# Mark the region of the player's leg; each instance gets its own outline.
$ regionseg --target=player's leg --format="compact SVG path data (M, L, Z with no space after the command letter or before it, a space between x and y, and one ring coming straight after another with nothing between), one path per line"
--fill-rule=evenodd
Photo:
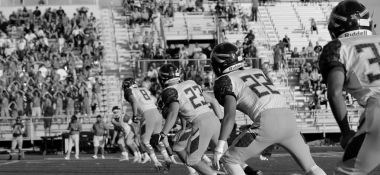
M174 164L178 164L175 159L173 153L173 151L168 141L168 138L165 138L163 141L163 143L170 158L172 163Z
M327 175L320 167L318 167L311 156L310 150L309 146L305 143L304 139L300 133L296 123L296 119L293 113L288 109L277 109L268 114L275 117L269 117L275 119L280 123L276 126L282 131L280 137L283 139L278 140L278 144L280 145L290 153L294 159L298 164L307 174L312 175Z
M11 150L9 160L12 160L12 157L16 148L17 144L17 137L13 137L11 145Z
M353 138L350 139L349 143L346 148L344 155L341 161L337 165L335 171L335 175L362 175L367 174L377 167L380 163L380 126L379 128L380 119L378 116L380 112L380 99L379 95L374 97L370 97L367 102L367 106L364 112L361 117L359 126L358 131Z
M141 124L140 135L141 133L141 140L145 147L148 153L155 164L159 167L158 165L160 164L155 154L155 152L152 145L150 143L151 137L153 133L154 129L154 124L155 122L151 120L151 119L148 112L150 111L145 111L142 116L142 120L140 120Z
M159 111L155 109L153 110L148 111L151 117L149 121L147 121L146 126L146 127L150 127L154 128L152 134L158 134L161 132L162 128L162 116L159 112ZM169 164L171 161L170 157L169 156L165 146L163 142L159 142L159 148L162 155L163 155L165 160L168 166L167 168L169 169L170 168L170 164ZM167 143L167 138L165 138L166 140Z
M134 138L134 134L133 132L129 132L126 138L125 139L126 144L132 151L134 155L134 159L133 163L134 163L138 162L139 158L139 156L137 152L137 147L135 146L133 136Z
M79 134L75 134L74 136L73 134L73 140L75 148L75 158L78 159L79 159Z
M192 167L202 174L208 175L212 175L216 174L214 170L209 166L201 160L209 145L214 136L216 138L211 142L216 142L211 146L215 148L220 129L220 123L216 116L212 113L208 113L197 116L199 117L193 120L192 133L190 140L186 149L188 154L186 160L186 164Z
M23 160L24 158L24 153L22 149L23 147L23 137L21 136L20 135L17 139L17 143L19 151L19 160Z
M187 154L185 149L186 149L188 141L192 134L192 130L191 128L187 128L184 133L178 132L174 138L173 151L176 152L181 161L185 164L186 164L186 160ZM195 169L191 167L186 165L187 169L188 168L190 175L197 173Z
M93 138L94 152L94 156L93 154L92 158L97 159L97 155L100 143L99 142L99 136L94 136Z
M69 135L68 142L68 146L67 153L65 158L66 160L70 159L70 156L72 148L74 142L72 136L73 135Z
M99 138L101 138L101 139L99 143L99 147L101 152L102 158L103 160L105 158L104 155L105 152L104 149L107 139L107 138L103 136Z
M121 136L119 133L119 137L117 143L121 152L122 156L123 157L118 160L121 161L126 161L124 160L128 161L129 159L128 153L125 147L125 143L124 136Z

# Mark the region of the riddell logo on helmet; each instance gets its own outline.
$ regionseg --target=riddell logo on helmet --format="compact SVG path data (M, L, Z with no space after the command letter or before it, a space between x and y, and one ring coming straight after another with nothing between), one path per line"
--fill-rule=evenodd
M342 34L340 38L347 37L359 36L363 36L372 35L372 32L368 30L356 30L354 31L347 32L343 34Z

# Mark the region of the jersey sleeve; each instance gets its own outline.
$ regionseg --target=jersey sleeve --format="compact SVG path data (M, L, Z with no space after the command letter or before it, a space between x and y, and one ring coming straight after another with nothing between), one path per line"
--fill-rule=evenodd
M129 96L133 95L132 90L131 88L127 88L124 92L124 96L125 100L128 100Z
M236 98L236 96L233 90L232 82L229 76L223 76L221 77L215 81L214 89L214 93L216 98L220 105L224 106L224 99L226 95L231 95Z
M168 88L164 90L161 94L161 99L164 104L164 106L168 106L171 103L175 102L179 102L178 93L178 91L174 88Z
M320 72L322 76L323 80L323 82L326 82L330 71L335 68L339 68L336 70L342 71L346 76L346 71L345 67L341 61L341 53L340 55L341 48L341 41L337 39L330 42L326 45L325 45L321 54L319 58L319 64Z

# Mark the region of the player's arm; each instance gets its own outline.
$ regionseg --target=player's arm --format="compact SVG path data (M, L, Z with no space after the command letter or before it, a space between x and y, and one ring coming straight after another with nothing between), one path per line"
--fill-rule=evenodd
M233 91L233 85L229 76L222 76L215 81L214 90L215 96L219 103L223 105L224 107L224 117L222 121L221 129L218 144L216 149L214 150L217 152L223 152L223 149L227 143L226 142L227 139L233 129L235 121L236 109L237 102L235 93Z
M351 130L349 126L347 114L347 108L345 102L343 98L342 91L344 83L345 78L344 71L342 67L334 67L330 72L327 79L327 87L328 85L327 94L328 100L335 118L341 131L343 136L347 136L349 135Z
M333 40L324 47L322 52L319 58L319 63L320 71L322 75L323 81L326 81L327 85L327 97L333 113L335 118L342 133L344 137L350 134L351 130L348 124L347 115L347 110L345 102L342 95L342 91L345 80L346 69L345 69L344 65L340 62L341 58L341 44L340 40Z
M204 97L206 101L206 102L210 103L212 108L213 108L213 110L216 115L220 120L223 119L223 114L221 110L220 106L217 100L212 96L206 92L202 92L204 93L202 94Z
M124 93L124 97L126 100L127 101L131 104L132 108L133 116L132 120L135 122L138 122L136 121L135 120L137 113L137 103L135 98L133 94L131 89L129 88L127 89L126 89ZM124 121L127 122L129 121Z
M167 106L168 106L168 112L165 113L166 117L166 121L162 131L161 133L165 135L167 135L176 122L179 110L179 106L178 93L176 89L172 88L168 88L163 91L161 95L162 95L162 99L164 104Z

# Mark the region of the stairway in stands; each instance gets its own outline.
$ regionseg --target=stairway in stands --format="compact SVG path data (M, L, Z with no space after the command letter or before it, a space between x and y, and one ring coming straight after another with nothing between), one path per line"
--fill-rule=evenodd
M120 76L119 72L120 68L117 49L116 44L116 38L119 33L117 33L115 24L113 16L113 10L109 8L104 8L99 11L101 11L101 15L103 35L103 44L105 48L104 63L103 62L104 68L104 77L103 81L105 89L105 94L103 107L105 108L105 114L109 114L113 106L120 106L122 101L121 96L120 85L121 81L120 80Z

